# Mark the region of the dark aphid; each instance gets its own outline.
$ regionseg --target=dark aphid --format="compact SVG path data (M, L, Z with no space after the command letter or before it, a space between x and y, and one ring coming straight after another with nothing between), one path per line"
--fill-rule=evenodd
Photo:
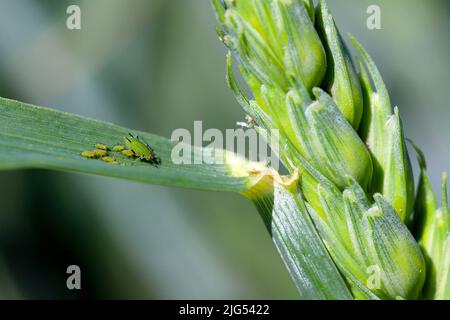
M149 145L142 141L141 141L139 137L134 137L130 132L128 137L124 137L125 146L134 153L134 155L142 161L150 163L156 166L161 165L161 161L154 151Z

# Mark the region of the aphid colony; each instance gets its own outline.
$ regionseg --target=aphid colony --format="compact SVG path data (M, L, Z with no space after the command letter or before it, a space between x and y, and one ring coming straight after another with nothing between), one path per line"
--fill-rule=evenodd
M106 145L99 143L95 145L95 149L91 151L82 151L81 156L91 159L100 159L105 162L111 164L117 164L119 163L117 159L109 155L109 151L115 152L120 154L129 158L138 158L140 161L149 163L157 167L157 166L161 164L161 160L160 159L152 148L146 143L140 140L139 136L134 137L130 132L129 135L123 138L125 146L117 145L111 148Z

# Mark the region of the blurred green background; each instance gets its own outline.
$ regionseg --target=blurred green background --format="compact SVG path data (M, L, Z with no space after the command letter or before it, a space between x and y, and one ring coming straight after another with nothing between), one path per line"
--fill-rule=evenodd
M296 299L297 294L253 206L239 195L185 190L145 185L106 178L37 170L0 172L0 298L67 298L248 299ZM175 128L192 129L194 120L203 120L203 128L232 128L245 117L225 84L225 50L215 34L215 21L209 0L102 0L70 1L0 0L0 95L6 97L99 119L169 137ZM399 106L407 136L416 141L426 153L434 187L438 189L441 172L450 168L450 104L447 99L450 88L450 1L444 0L329 0L336 20L343 34L350 32L360 39L376 61L390 90L393 103ZM82 30L72 31L66 29L66 9L71 3L80 5L82 13ZM69 291L66 287L66 267L72 264L80 265L82 273L82 290ZM371 4L380 5L382 12L382 30L369 31L366 27L366 9Z

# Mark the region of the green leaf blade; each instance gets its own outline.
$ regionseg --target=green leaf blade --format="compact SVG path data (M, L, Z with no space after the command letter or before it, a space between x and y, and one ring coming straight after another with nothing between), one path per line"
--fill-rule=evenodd
M246 190L249 177L232 175L229 166L225 164L174 164L171 158L172 149L177 144L164 138L143 132L132 130L109 123L86 118L58 111L26 104L11 100L0 98L0 170L35 168L50 169L100 175L147 183L169 186L193 188L206 190L242 192ZM120 161L118 165L109 164L97 159L87 159L81 156L81 152L94 149L96 143L102 143L111 146L121 143L122 138L130 132L138 135L153 148L162 161L159 167L143 162L138 159L131 159L116 153L110 153ZM200 148L192 148L192 159L201 152ZM227 151L217 150L223 155L228 155Z

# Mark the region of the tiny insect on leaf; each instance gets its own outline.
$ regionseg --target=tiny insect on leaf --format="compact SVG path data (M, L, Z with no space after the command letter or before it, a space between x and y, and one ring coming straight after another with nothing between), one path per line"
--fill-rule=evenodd
M123 153L121 154L127 157L134 157L135 155L133 151L129 150L124 150L120 153Z
M116 152L121 152L126 149L125 148L125 147L121 145L117 145L115 146L114 146L112 150Z
M98 150L94 150L93 153L94 153L96 157L103 157L108 155L108 152L104 150L96 149Z
M96 148L100 150L102 150L107 151L111 149L106 145L102 144L98 143L100 144L96 144L95 147Z
M95 158L97 157L95 153L96 152L90 151L83 151L81 154L81 156L87 158L91 158L89 159Z
M102 157L101 160L108 163L113 164L118 164L118 163L115 158L111 157Z
M124 137L125 146L134 153L134 156L138 157L142 161L150 163L156 166L160 164L161 162L159 158L154 151L149 145L144 142L140 140L139 136L134 137L130 132L128 137Z

